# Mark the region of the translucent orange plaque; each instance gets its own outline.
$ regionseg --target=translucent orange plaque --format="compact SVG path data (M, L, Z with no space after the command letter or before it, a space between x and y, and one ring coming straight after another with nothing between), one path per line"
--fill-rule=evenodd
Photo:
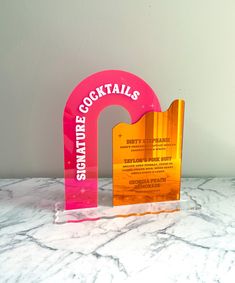
M184 117L184 100L175 100L167 111L163 112L147 112L139 121L134 124L121 123L113 128L113 205L121 205L178 200L180 199L181 162L182 156L183 125Z

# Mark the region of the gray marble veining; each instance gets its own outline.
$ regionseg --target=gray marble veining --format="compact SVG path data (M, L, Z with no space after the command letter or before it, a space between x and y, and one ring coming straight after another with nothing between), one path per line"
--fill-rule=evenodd
M60 225L53 224L54 210L55 203L63 200L63 179L24 179L0 180L0 282L137 282L225 282L231 283L235 282L235 178L186 178L182 180L182 191L201 209L193 211L182 211L168 214L148 215L137 217L121 218ZM100 179L100 191L111 188L111 179Z

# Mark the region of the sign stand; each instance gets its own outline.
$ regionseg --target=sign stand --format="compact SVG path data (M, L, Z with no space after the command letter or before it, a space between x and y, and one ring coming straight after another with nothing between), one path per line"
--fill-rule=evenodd
M117 70L110 70L94 74L82 81L74 90L68 99L65 107L63 120L64 130L64 165L65 187L65 201L63 205L56 205L56 223L71 222L128 216L132 215L155 214L163 211L172 212L187 207L193 207L193 204L180 200L180 188L184 109L184 100L175 100L166 112L162 112L158 98L148 84L138 77L130 73ZM131 124L120 123L113 128L113 207L98 206L98 148L97 125L100 112L109 105L119 105L123 107L129 112L131 119Z

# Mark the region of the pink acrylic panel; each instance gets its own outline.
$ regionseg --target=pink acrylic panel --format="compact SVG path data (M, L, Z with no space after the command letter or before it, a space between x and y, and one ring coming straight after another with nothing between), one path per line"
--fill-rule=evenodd
M117 70L109 70L96 73L88 77L78 84L69 97L65 106L63 119L64 139L64 166L65 188L65 209L69 210L82 208L97 207L98 197L98 148L97 125L100 112L105 108L112 105L118 105L123 107L129 112L132 124L136 122L146 113L152 111L162 111L157 97L154 92L148 84L138 77L128 72Z

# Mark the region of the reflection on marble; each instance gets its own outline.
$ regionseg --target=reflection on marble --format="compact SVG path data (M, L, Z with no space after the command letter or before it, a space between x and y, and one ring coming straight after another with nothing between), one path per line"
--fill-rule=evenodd
M63 179L44 179L24 179L0 180L0 282L137 282L235 282L235 178L188 178L182 180L182 192L202 209L193 211L184 211L137 217L120 218L59 225L53 224L54 204L63 200ZM100 179L101 191L111 187L111 179Z

